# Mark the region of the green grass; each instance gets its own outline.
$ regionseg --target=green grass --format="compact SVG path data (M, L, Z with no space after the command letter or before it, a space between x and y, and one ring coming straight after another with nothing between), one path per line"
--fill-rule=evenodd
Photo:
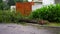
M19 23L15 23L17 24L26 26L28 24L25 22L21 22Z
M48 23L50 24L46 24L49 26L60 26L60 23Z

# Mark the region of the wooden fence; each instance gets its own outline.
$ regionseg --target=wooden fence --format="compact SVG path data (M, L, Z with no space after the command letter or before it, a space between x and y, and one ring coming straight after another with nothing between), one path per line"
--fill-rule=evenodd
M32 9L32 3L30 2L26 2L22 3L18 2L16 4L16 10L20 12L22 15L27 16L31 13Z

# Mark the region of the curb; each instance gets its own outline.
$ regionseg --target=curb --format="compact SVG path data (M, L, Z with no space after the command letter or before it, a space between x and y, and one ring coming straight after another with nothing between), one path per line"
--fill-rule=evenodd
M27 23L29 25L36 26L43 27L54 28L60 28L60 26L54 26L42 25L37 24Z
M60 26L50 26L44 25L40 25L40 27L44 27L53 28L60 28Z

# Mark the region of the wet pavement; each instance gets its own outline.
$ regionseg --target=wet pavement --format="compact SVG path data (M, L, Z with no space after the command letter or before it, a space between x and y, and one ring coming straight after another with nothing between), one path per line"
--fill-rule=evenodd
M0 34L60 34L60 28L55 28L43 27L38 28L38 27L30 25L25 26L21 25L13 24L0 24Z

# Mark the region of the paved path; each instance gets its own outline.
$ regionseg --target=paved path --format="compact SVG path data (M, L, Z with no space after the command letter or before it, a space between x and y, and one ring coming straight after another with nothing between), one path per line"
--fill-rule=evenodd
M15 24L0 24L0 34L57 34L54 30L50 29L45 29L47 28L43 29L43 28L40 29L36 27L28 25L28 26L19 25ZM60 31L60 30L59 29L59 31Z

